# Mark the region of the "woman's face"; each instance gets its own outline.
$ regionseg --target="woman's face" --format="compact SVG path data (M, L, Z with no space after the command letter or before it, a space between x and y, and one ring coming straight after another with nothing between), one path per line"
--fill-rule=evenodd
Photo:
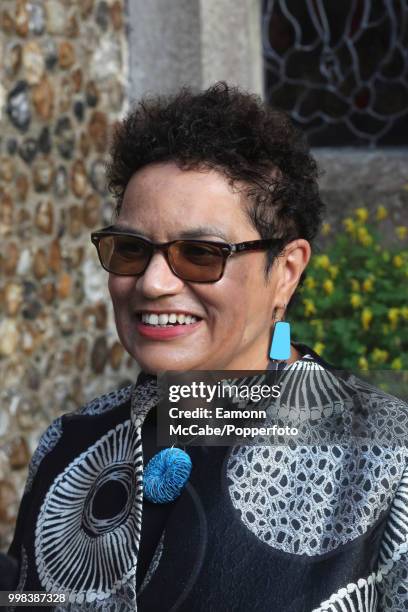
M118 333L123 345L146 372L154 373L167 370L213 370L261 368L267 367L273 310L277 303L275 293L279 275L274 265L267 281L264 274L266 255L261 251L234 255L227 261L223 277L215 283L205 284L184 281L173 274L161 252L155 252L144 274L139 277L109 275L109 285ZM246 216L241 194L232 191L226 178L215 170L181 170L172 162L147 165L134 175L127 186L120 214L115 225L135 231L141 236L155 242L165 242L181 238L192 238L225 241L232 243L261 239ZM178 325L178 333L165 337L159 331L156 335L141 322L141 313L192 315L198 319L197 323Z

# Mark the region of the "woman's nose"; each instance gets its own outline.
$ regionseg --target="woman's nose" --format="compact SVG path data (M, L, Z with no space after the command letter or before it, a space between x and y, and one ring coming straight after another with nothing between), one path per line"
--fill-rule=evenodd
M163 253L157 252L153 255L144 273L138 280L136 284L137 288L141 291L144 296L148 298L156 298L165 295L177 293L184 287L184 282L173 273Z

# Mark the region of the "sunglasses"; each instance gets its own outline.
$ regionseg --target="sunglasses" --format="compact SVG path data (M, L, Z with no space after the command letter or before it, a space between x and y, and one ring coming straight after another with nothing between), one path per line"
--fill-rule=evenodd
M116 275L131 276L139 276L144 274L154 253L158 251L162 252L172 272L182 280L200 283L211 283L220 280L224 272L227 259L233 255L247 251L264 250L273 247L283 246L283 239L270 239L249 241L233 244L214 241L181 239L163 243L154 243L148 240L120 230L115 230L113 225L91 233L91 239L97 250L101 265L107 271Z

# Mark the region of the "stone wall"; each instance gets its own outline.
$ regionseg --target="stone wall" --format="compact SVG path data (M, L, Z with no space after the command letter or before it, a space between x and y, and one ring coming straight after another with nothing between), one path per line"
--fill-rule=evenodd
M318 163L320 174L319 184L322 197L327 206L327 221L334 230L344 230L343 223L344 218L352 215L354 210L359 207L366 207L370 212L370 220L373 220L378 206L384 206L387 211L387 219L381 223L382 243L389 246L397 244L402 247L406 245L406 241L402 242L396 238L395 227L407 226L408 212L408 148L388 148L375 149L337 148L317 148L312 151ZM332 233L325 238L321 236L318 244L322 249L332 237Z
M92 230L110 223L113 205L105 186L105 166L107 145L113 122L120 116L126 105L127 59L123 0L52 0L46 1L2 0L0 7L0 250L0 549L6 549L12 533L28 462L41 433L53 418L78 406L97 395L136 378L137 366L125 352L117 340L107 289L107 275L100 267L89 235Z

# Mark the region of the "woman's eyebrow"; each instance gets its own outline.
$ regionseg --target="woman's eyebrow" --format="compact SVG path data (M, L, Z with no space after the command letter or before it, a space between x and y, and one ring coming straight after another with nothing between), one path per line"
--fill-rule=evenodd
M120 224L114 224L111 226L112 230L115 230L133 234L138 235L145 236L144 232L136 228L131 227L118 223Z
M173 239L188 239L201 238L204 236L215 236L229 243L228 237L220 229L213 226L197 226L197 227L184 230L177 233L177 236L174 236ZM112 229L129 233L141 236L147 236L144 232L136 228L127 226L119 223L112 226Z
M181 238L200 238L204 236L216 236L228 242L230 241L225 234L218 228L211 226L200 226L182 231L177 234Z

